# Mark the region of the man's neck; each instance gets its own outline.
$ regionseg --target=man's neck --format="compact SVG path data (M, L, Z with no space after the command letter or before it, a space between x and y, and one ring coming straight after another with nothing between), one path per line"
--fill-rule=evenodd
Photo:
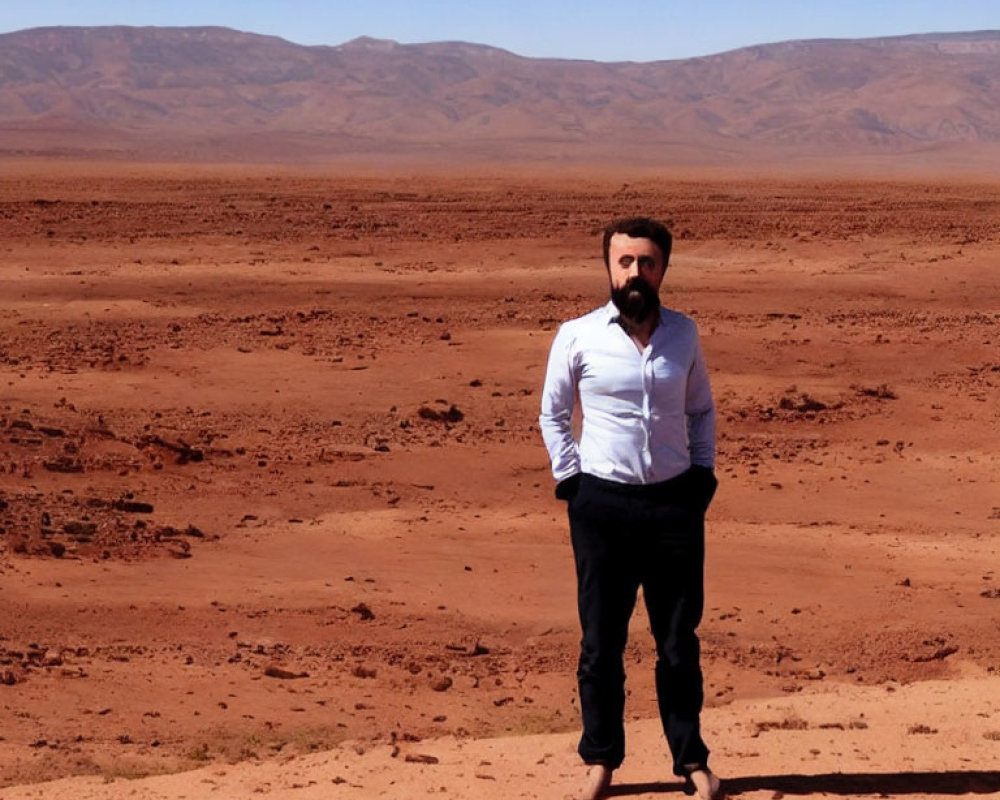
M623 314L619 315L619 324L622 328L632 339L640 349L644 349L648 344L659 320L659 313L652 313L645 319L641 321L637 321L628 317Z

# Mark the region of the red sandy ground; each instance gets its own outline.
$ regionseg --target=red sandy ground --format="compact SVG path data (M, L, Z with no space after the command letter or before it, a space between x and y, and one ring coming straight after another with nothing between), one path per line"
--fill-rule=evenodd
M996 544L1000 526L1000 304L996 299L1000 190L994 185L779 178L544 176L372 174L361 176L284 171L6 164L0 191L0 797L427 797L563 797L581 778L574 759L576 626L571 552L535 421L545 356L558 322L605 302L598 233L608 218L641 211L670 220L678 237L663 300L699 321L719 408L719 491L710 518L703 648L708 702L705 719L716 768L745 796L1000 793L1000 578ZM651 648L640 609L628 653L630 757L619 778L629 796L651 798L675 789L656 728Z

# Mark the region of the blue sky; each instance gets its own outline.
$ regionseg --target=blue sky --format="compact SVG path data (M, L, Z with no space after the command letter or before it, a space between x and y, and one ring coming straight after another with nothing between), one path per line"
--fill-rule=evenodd
M603 0L319 0L0 0L0 32L50 25L147 25L170 26L219 25L250 32L274 35L302 44L339 44L361 35L407 42L458 40L494 45L525 56L588 59L604 61L651 61L706 55L744 46L792 39L873 37L917 33L1000 29L1000 0Z

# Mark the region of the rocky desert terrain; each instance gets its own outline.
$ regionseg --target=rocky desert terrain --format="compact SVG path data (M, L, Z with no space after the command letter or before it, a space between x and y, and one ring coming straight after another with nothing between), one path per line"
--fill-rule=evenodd
M719 410L719 493L710 513L703 648L713 765L745 797L1000 794L1000 400L1000 190L994 182L776 175L772 179L656 172L399 171L114 165L6 161L0 185L0 797L463 797L564 797L574 785L576 623L571 550L535 421L546 353L558 323L606 301L599 232L611 217L644 212L670 221L677 237L663 301L693 316L701 328ZM628 653L631 749L619 794L650 798L675 790L655 728L651 645L638 609Z

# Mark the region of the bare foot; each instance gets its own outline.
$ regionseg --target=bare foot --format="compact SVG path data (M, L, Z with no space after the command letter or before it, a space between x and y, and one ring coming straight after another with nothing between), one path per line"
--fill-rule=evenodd
M606 796L607 791L611 785L613 770L604 765L598 764L591 766L588 772L587 784L585 789L581 795L579 795L579 800L600 800Z
M720 779L713 773L708 768L691 771L688 775L688 780L695 793L700 800L718 800L724 796L721 785Z

